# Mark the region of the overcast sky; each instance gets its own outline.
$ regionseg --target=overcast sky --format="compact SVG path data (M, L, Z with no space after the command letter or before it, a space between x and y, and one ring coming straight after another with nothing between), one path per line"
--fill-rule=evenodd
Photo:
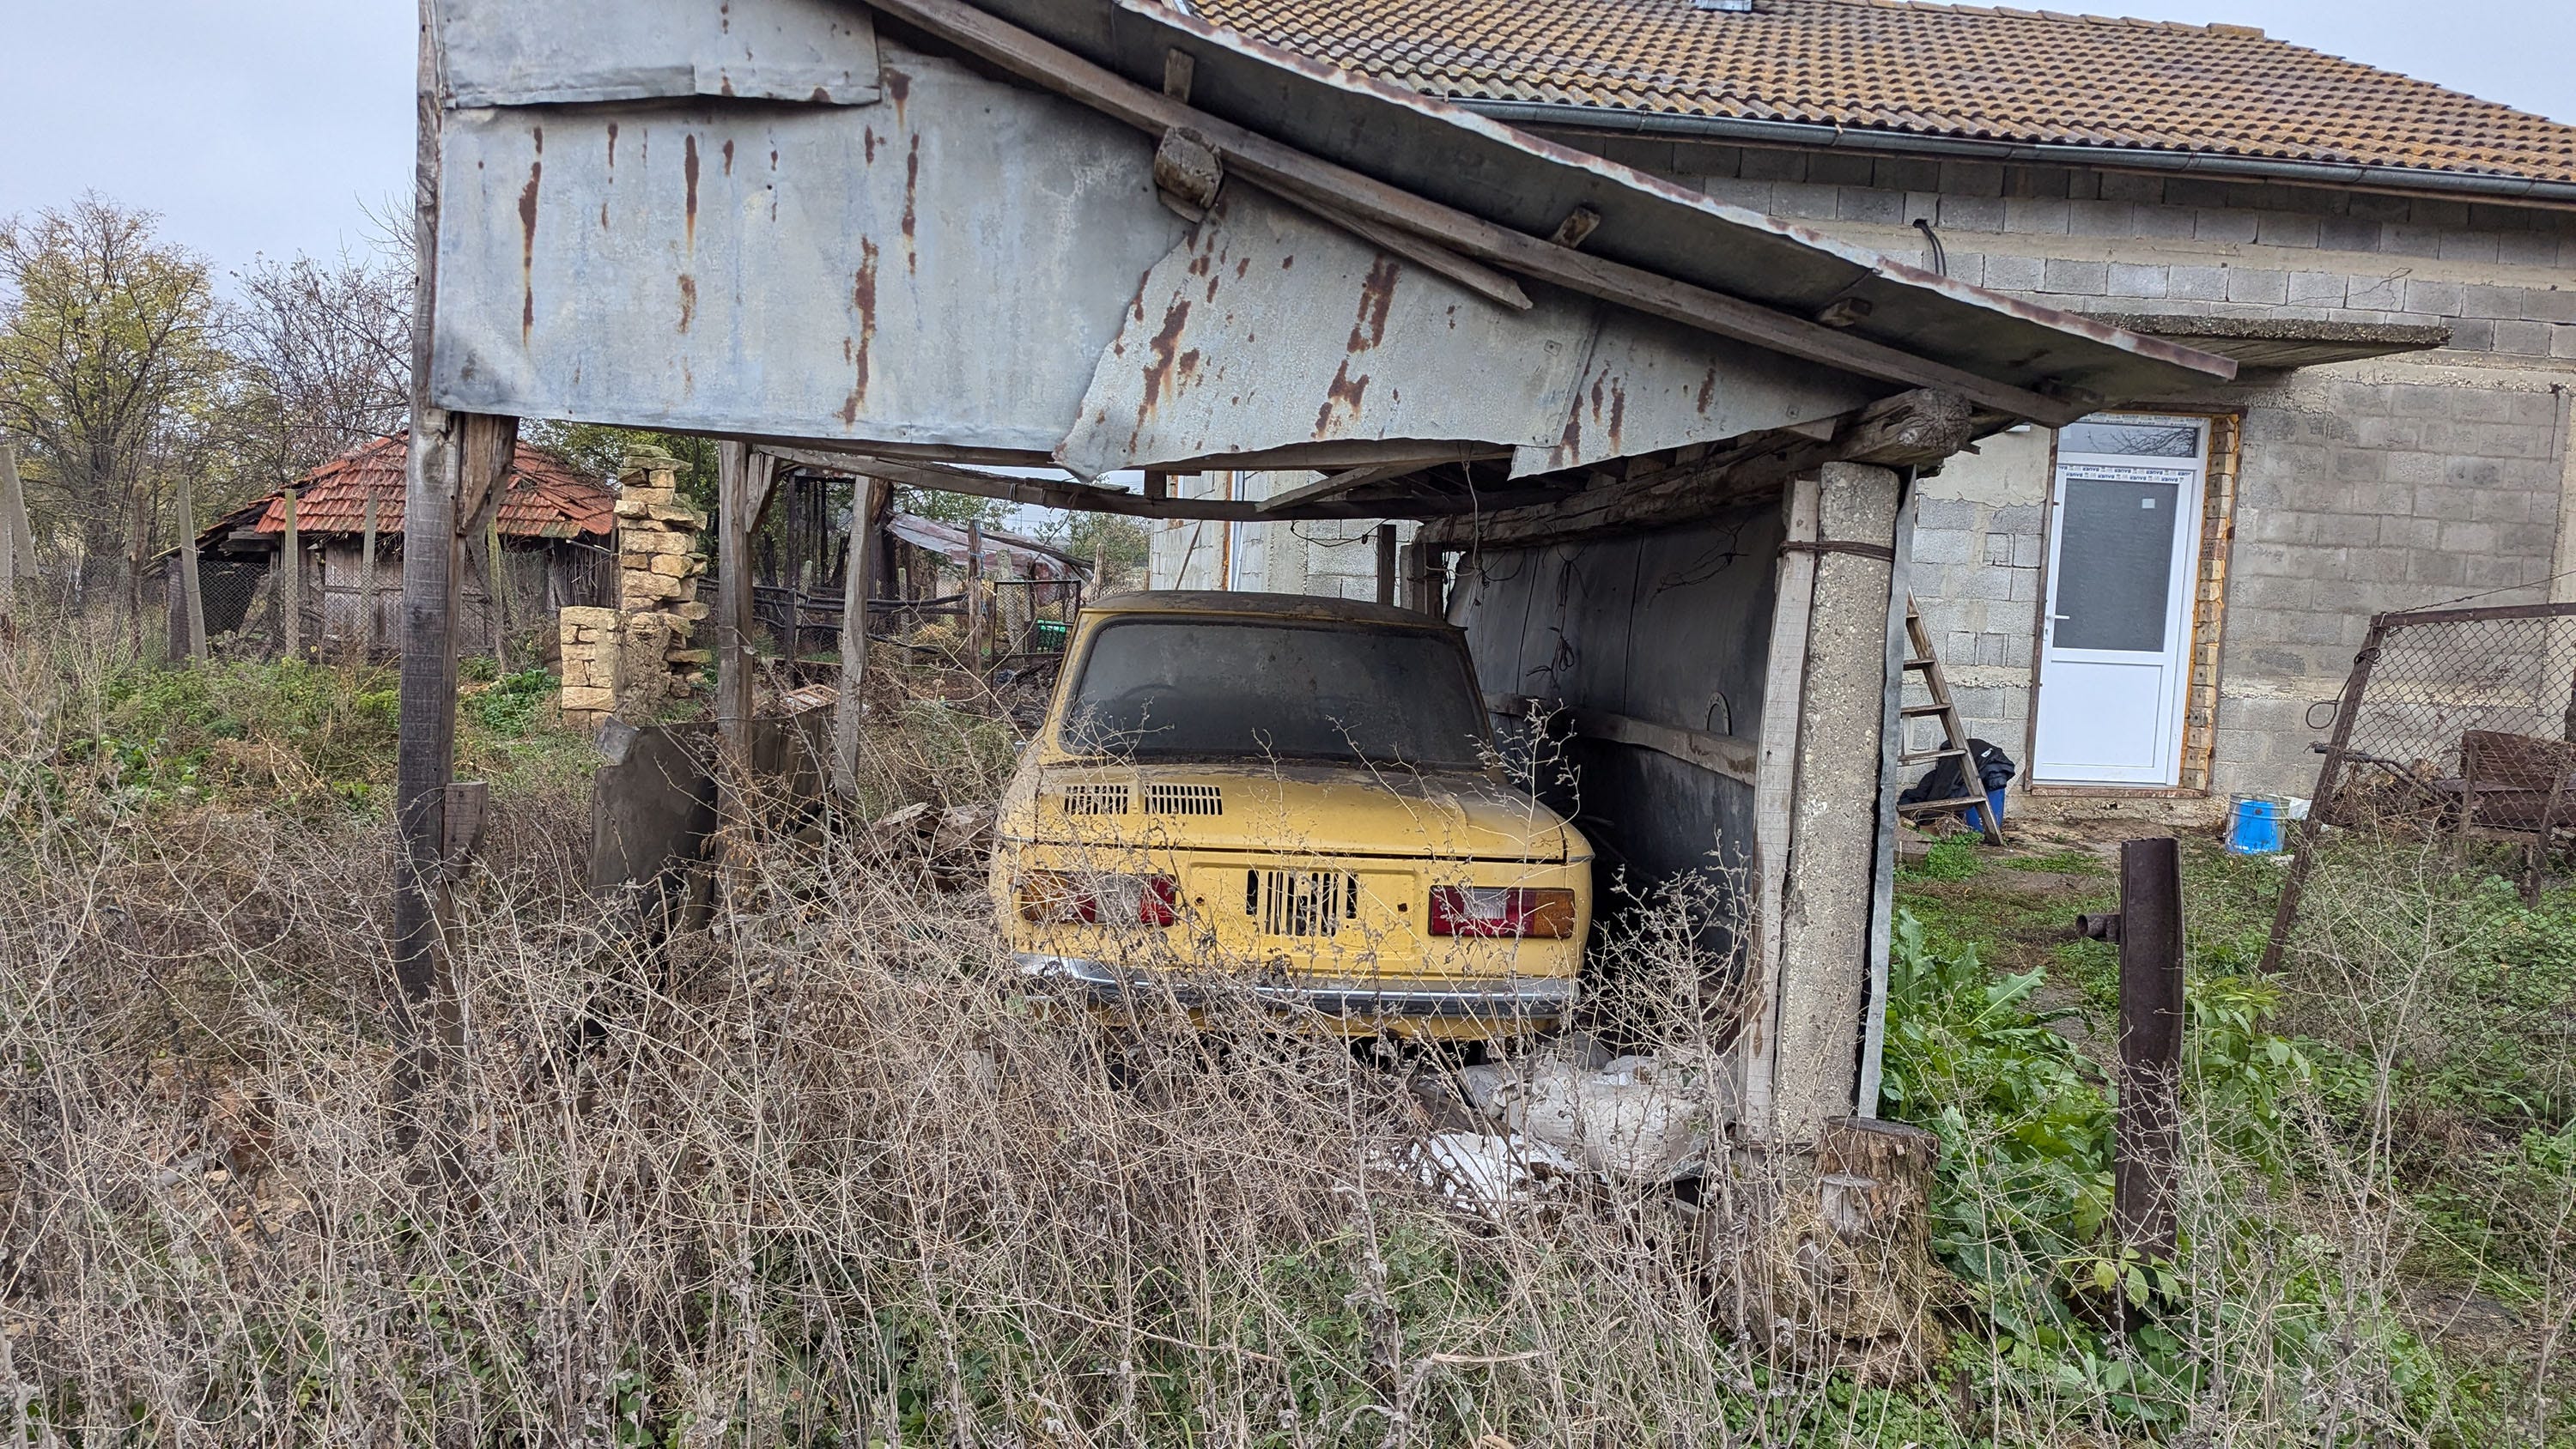
M11 62L0 88L0 216L67 201L88 189L164 214L168 235L202 251L227 272L258 254L326 253L367 243L368 211L405 195L410 155L415 0L0 0L0 33ZM2576 0L2090 0L2077 8L2199 22L2222 20L2261 26L2274 36L2576 122Z

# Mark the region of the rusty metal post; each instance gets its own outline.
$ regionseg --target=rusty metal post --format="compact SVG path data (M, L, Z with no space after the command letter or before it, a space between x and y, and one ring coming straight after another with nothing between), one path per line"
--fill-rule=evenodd
M2260 975L2277 973L2312 864L2315 845L2339 783L2356 717L2390 625L2391 614L2373 615L2344 687L2336 721L2283 882L2272 928L2257 969Z
M1377 591L1377 602L1386 605L1395 604L1397 597L1398 555L1396 529L1393 524L1380 524L1375 531Z
M2163 837L2124 842L2121 854L2121 911L2118 919L2120 1032L2114 1177L2115 1215L2122 1243L2144 1254L2171 1258L2178 1244L2175 1191L2179 1149L2179 1092L2185 1013L2182 898L2178 839Z

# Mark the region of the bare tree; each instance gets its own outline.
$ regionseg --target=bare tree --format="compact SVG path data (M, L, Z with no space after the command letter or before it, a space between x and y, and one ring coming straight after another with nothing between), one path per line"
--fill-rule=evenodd
M283 262L264 258L234 277L241 293L228 319L227 341L238 370L230 406L231 434L243 476L263 487L278 486L358 444L396 433L406 424L410 389L409 340L412 281L407 257L344 255L330 262L302 256Z

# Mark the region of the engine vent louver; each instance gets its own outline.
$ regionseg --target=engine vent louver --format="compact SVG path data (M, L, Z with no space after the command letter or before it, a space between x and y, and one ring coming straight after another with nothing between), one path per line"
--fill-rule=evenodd
M1146 810L1153 814L1196 816L1218 816L1223 814L1222 790L1216 785L1152 783L1146 787Z
M1063 813L1069 816L1125 815L1130 810L1132 796L1131 787L1122 783L1075 783L1061 787L1059 797Z
M1336 935L1344 922L1356 919L1359 883L1355 874L1333 871L1261 870L1247 870L1246 912L1259 920L1261 932L1268 935L1313 937Z

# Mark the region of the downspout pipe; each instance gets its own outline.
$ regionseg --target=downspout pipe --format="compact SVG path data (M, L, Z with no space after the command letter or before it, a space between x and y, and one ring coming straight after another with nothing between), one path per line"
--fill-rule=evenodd
M2387 166L2282 160L2189 152L2070 144L2003 142L1762 119L1685 115L1556 103L1452 98L1448 103L1505 124L1684 140L1874 152L2008 164L2066 166L2388 191L2554 207L2576 207L2576 182Z

